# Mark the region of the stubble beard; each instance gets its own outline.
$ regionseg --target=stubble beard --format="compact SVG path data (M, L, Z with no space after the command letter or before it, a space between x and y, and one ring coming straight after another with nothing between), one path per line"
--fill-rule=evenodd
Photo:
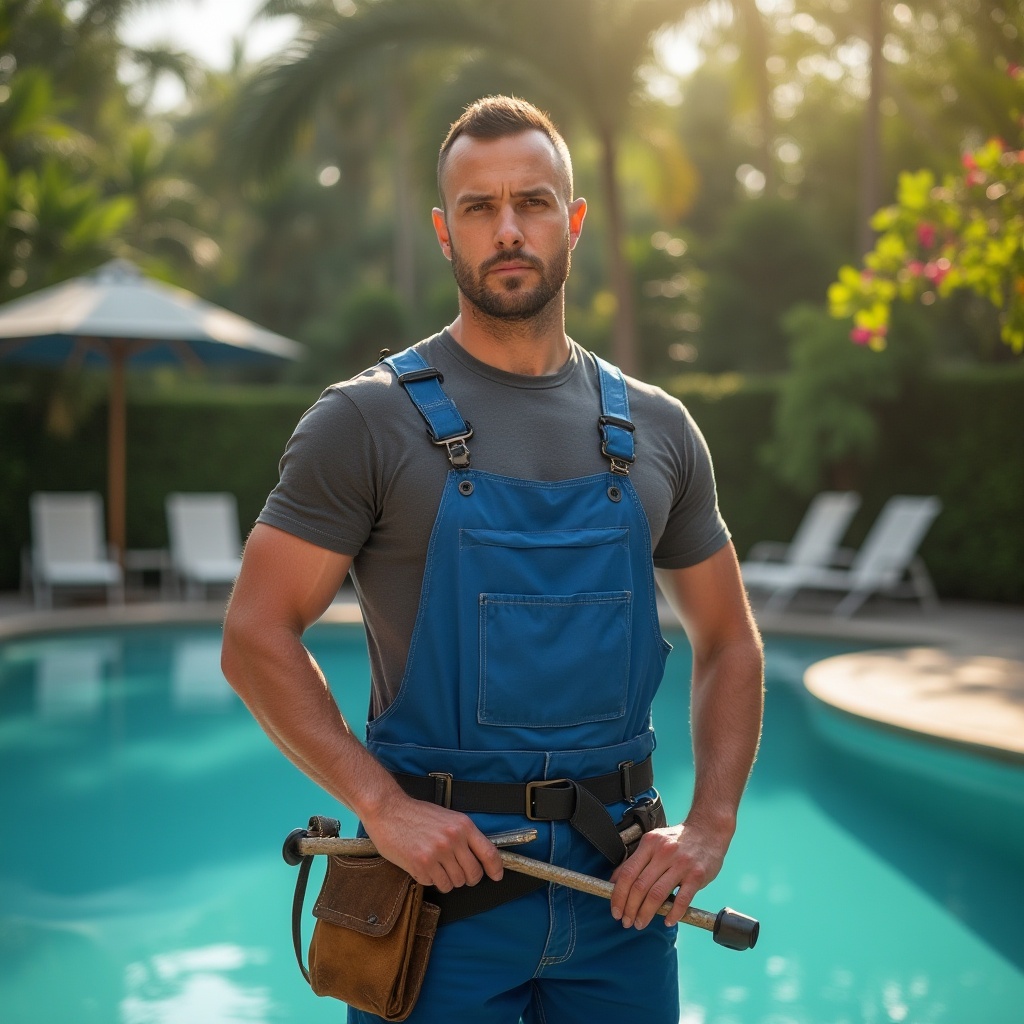
M477 311L490 319L508 324L514 323L525 325L531 321L550 319L552 302L559 294L568 276L571 264L571 252L567 233L565 243L550 263L546 264L537 257L524 255L513 251L502 251L484 262L476 272L459 255L454 246L450 245L452 271L459 290ZM508 262L527 263L541 276L539 282L532 287L525 286L522 276L509 276L502 281L500 288L490 288L486 282L488 272L497 266Z

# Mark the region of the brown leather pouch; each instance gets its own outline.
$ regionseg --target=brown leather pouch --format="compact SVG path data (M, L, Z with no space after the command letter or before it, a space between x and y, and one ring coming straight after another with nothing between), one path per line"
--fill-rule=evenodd
M403 1021L411 1013L421 987L437 925L439 908L423 900L423 888L402 870L381 857L365 858L330 856L325 880L312 912L317 921L309 949L310 984L316 994L338 998L358 1009L369 1011L389 1021Z
M424 900L424 888L401 869L380 857L357 857L329 855L327 873L312 912L316 920L308 955L308 973L302 963L300 925L305 885L312 856L303 857L293 903L293 939L300 968L317 995L337 998L354 1008L372 1013L388 1021L403 1021L410 1015L419 995L439 917L439 907ZM309 836L338 836L338 823L335 819L311 818Z

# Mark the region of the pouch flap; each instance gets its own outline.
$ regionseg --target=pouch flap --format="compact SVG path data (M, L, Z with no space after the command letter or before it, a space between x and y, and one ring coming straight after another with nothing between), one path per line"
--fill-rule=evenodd
M350 857L333 855L328 858L327 876L311 912L317 919L370 936L383 936L390 932L401 915L402 908L410 895L422 902L422 888L405 871L381 857Z

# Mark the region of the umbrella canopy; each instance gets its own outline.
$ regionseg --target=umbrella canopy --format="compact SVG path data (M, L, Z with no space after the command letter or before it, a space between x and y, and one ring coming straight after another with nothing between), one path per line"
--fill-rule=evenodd
M91 273L42 290L0 306L0 361L40 365L111 366L108 436L108 538L122 553L125 545L125 461L126 439L124 372L128 367L144 368L167 363L182 363L188 366L247 364L300 358L304 350L301 345L182 290L145 277L132 263L117 259Z

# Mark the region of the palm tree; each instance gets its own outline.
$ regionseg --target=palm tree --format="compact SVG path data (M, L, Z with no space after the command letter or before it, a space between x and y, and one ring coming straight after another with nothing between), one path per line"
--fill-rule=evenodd
M652 40L659 29L678 22L695 0L522 0L511 10L468 0L361 0L346 17L324 0L268 0L265 14L300 13L306 28L289 51L265 66L242 97L238 115L239 151L259 173L269 173L280 165L310 120L316 105L343 81L360 72L367 60L379 61L381 50L392 45L448 47L460 55L482 49L493 59L528 69L545 89L565 97L589 128L600 146L599 173L606 206L609 277L616 300L612 356L627 373L638 370L632 283L624 250L625 226L618 165L620 141L640 93L638 72L652 58Z

